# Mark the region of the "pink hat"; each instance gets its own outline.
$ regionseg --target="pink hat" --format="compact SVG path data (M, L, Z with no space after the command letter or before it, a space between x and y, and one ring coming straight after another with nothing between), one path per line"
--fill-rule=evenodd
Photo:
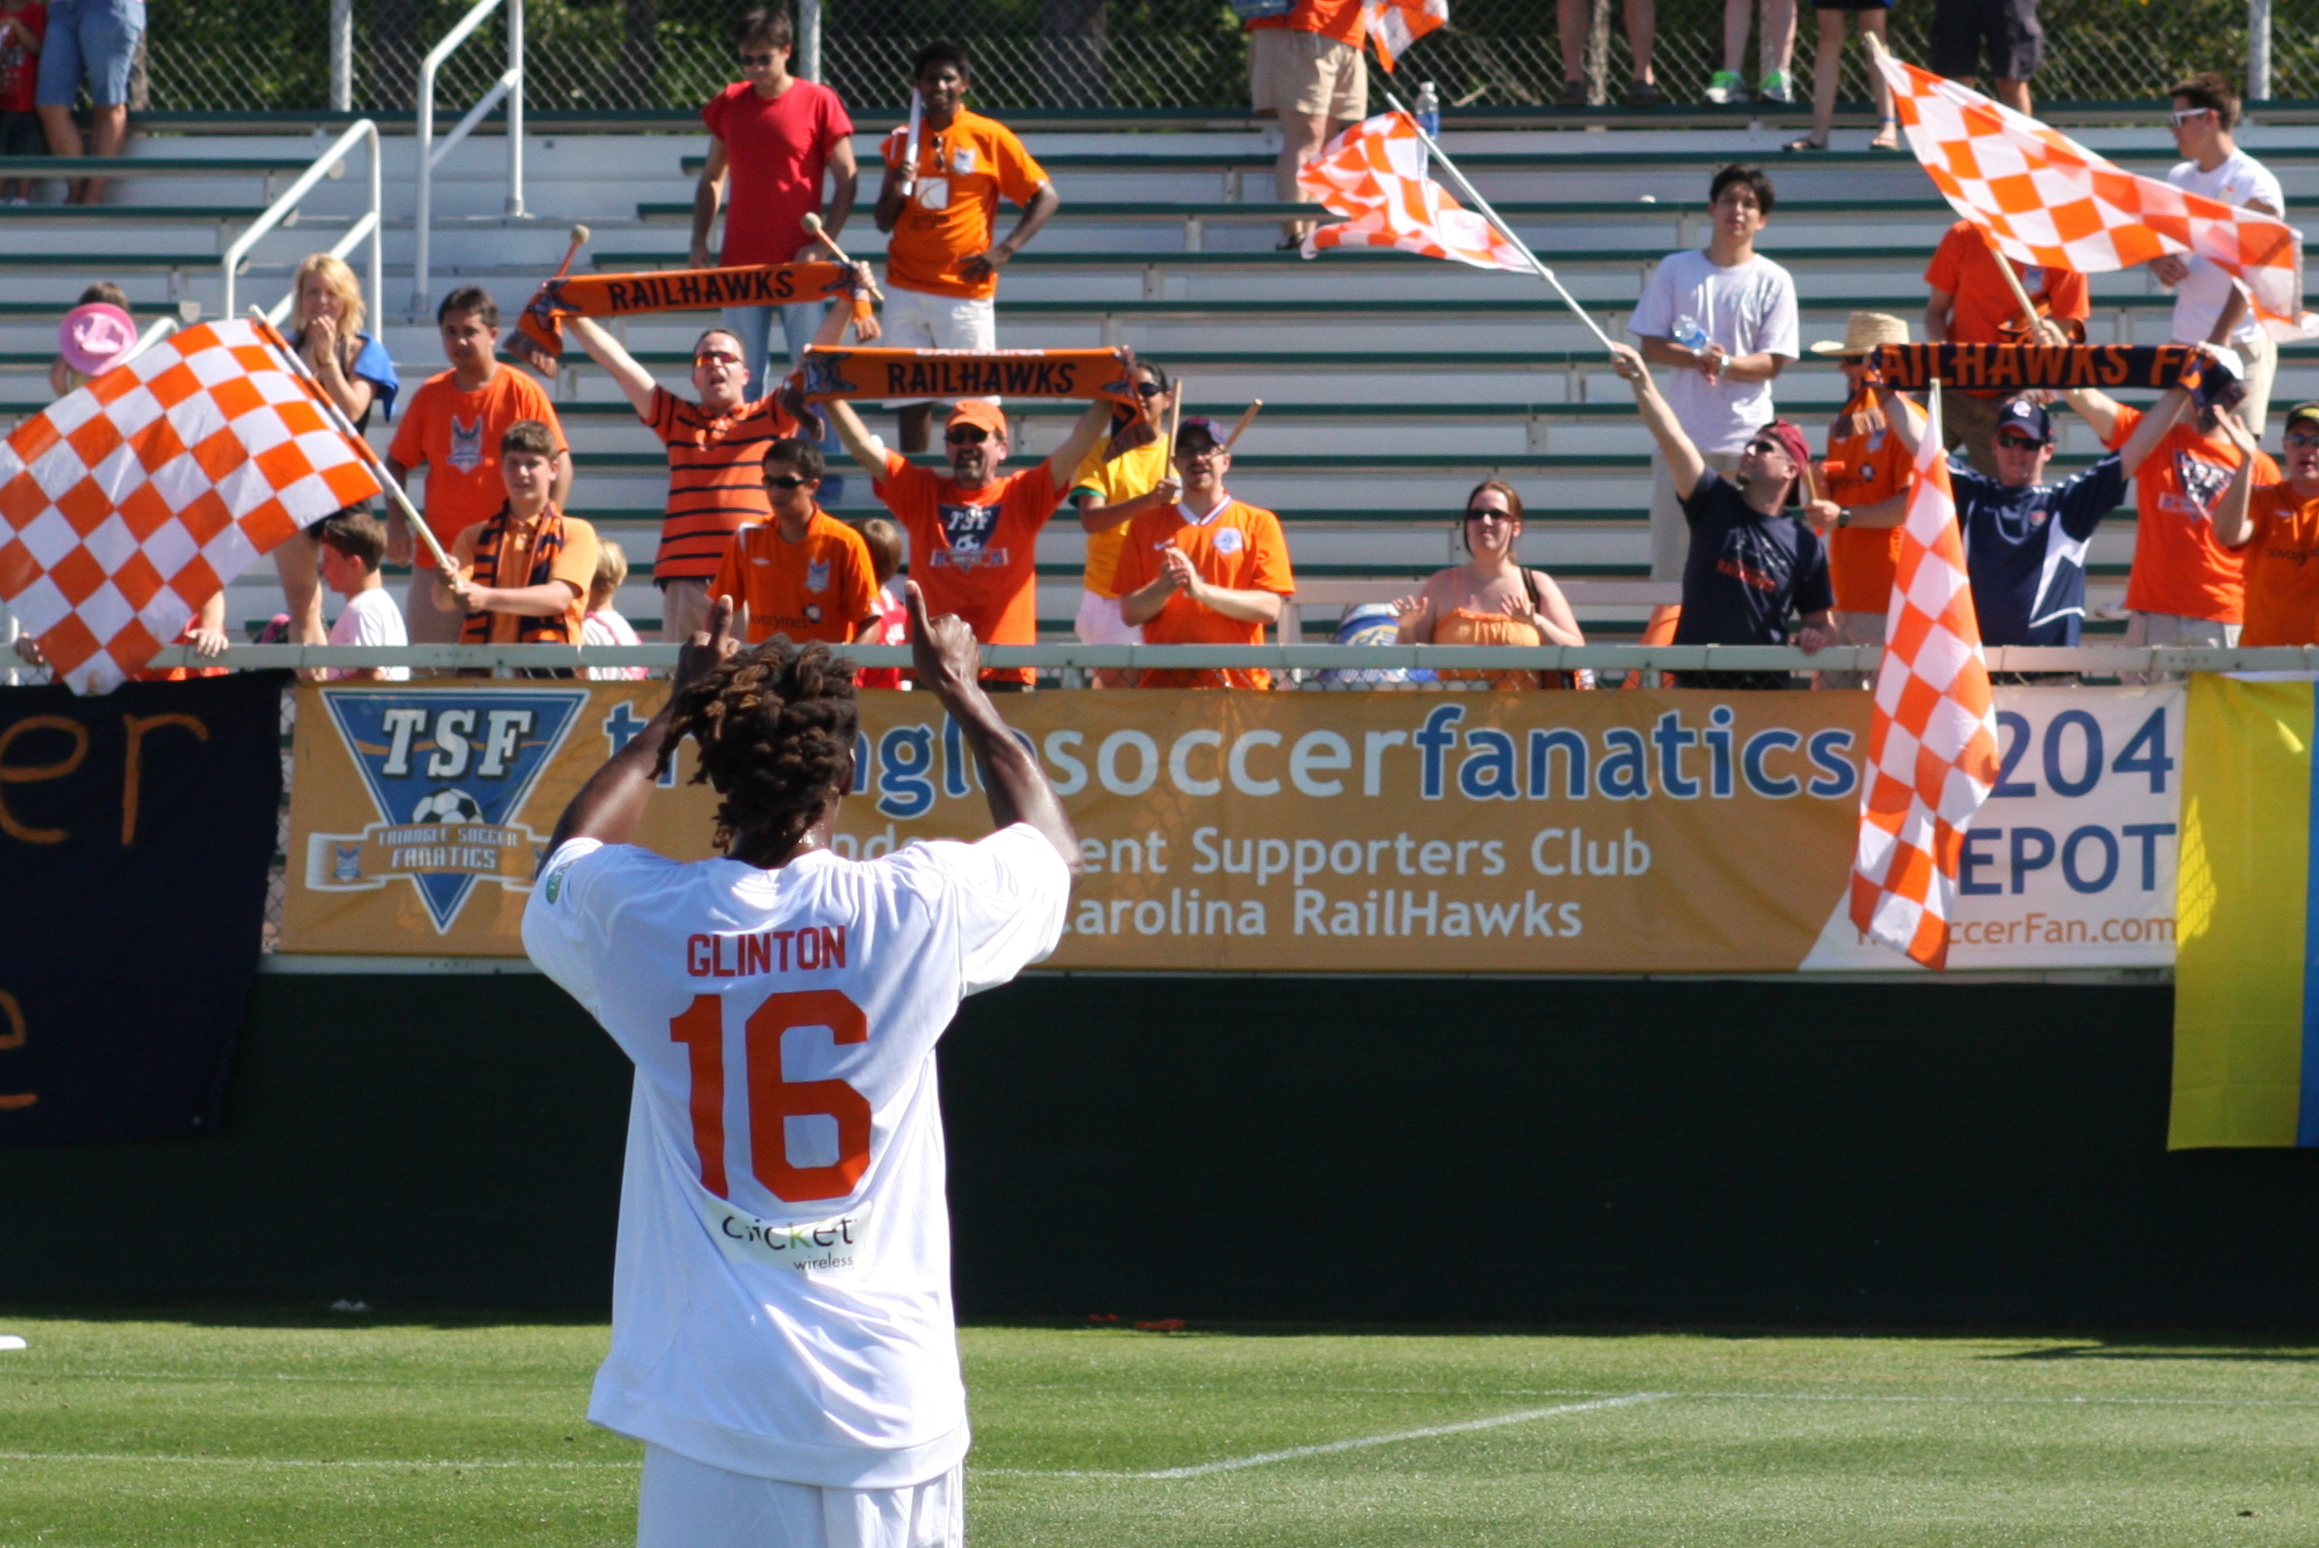
M138 332L132 316L120 307L103 301L77 306L63 316L58 343L65 363L76 372L93 378L124 362L137 342Z

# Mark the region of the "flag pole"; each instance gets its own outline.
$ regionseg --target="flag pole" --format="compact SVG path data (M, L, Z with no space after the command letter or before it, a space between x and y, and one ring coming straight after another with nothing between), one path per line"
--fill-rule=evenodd
M1438 163L1459 194L1488 221L1501 237L1523 254L1539 278L1549 285L1608 352L1612 352L1612 341L1552 272L1480 194L1433 137L1388 88L1379 87L1385 99L1394 110L1407 116L1434 161Z
M261 309L253 304L249 309L254 326L267 350L280 361L324 412L337 431L353 445L379 483L446 574L456 568L399 483L386 470L375 451L309 371L301 358L265 317Z

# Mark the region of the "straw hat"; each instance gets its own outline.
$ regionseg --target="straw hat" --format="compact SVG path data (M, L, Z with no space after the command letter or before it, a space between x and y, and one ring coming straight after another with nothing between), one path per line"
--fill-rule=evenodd
M1888 314L1869 312L1853 312L1848 318L1845 336L1841 342L1823 341L1813 343L1809 348L1814 354L1843 356L1869 354L1887 344L1906 344L1910 342L1909 328L1905 320Z

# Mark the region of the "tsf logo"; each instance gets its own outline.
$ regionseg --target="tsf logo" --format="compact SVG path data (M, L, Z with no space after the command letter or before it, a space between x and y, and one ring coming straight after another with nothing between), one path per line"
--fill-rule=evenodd
M320 695L351 761L358 766L379 818L357 834L311 834L306 861L306 886L313 891L374 890L406 879L416 888L439 934L449 932L479 880L520 891L529 889L545 838L521 820L526 799L571 732L589 696L585 688L396 693L327 688Z
M2179 450L2175 453L2175 469L2183 497L2165 496L2160 500L2163 507L2197 520L2209 518L2219 497L2230 481L2233 470Z

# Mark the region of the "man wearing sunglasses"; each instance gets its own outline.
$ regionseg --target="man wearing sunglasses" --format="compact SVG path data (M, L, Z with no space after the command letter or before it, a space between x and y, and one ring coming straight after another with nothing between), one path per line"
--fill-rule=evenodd
M2282 217L2285 201L2278 177L2235 145L2233 135L2242 102L2226 78L2212 72L2201 72L2173 86L2171 124L2176 146L2188 158L2168 171L2168 181L2192 194ZM2263 434L2277 361L2276 344L2248 308L2246 296L2229 274L2208 259L2169 254L2150 260L2151 273L2177 294L2171 333L2173 342L2226 344L2244 361L2245 401L2239 412L2258 441Z
M1111 403L1092 401L1060 448L1024 473L999 474L1009 452L1007 419L997 403L971 398L953 407L944 432L949 477L914 464L868 431L848 401L832 400L823 405L845 448L873 479L873 491L894 515L908 537L910 578L923 590L930 615L958 614L984 645L1037 643L1036 546L1039 533L1061 503L1070 478L1109 428ZM985 668L982 680L990 687L1028 686L1036 675L1028 668Z
M1642 420L1660 447L1691 532L1675 644L1766 645L1796 644L1814 653L1833 641L1833 597L1824 547L1813 529L1789 510L1810 457L1802 430L1783 419L1758 428L1742 447L1731 477L1713 469L1687 435L1658 389L1640 352L1613 343L1613 369L1632 386ZM1715 672L1678 673L1679 686L1741 689L1792 687L1786 672ZM1800 616L1801 626L1790 631L1789 617Z
M877 581L868 547L858 531L826 514L815 500L825 469L818 445L801 438L784 438L773 442L763 462L763 486L774 519L742 527L733 537L708 594L733 600L738 628L749 645L761 644L778 632L794 642L852 643L878 623Z
M2261 482L2257 474L2258 443L2242 419L2226 410L2220 416L2222 427L2244 454L2212 518L2217 540L2245 552L2245 621L2238 643L2247 647L2319 644L2319 403L2305 402L2287 411L2283 441L2284 480Z
M652 577L662 594L662 639L682 643L705 626L713 579L735 534L744 524L767 521L773 514L760 481L760 466L776 440L806 433L795 416L772 395L751 399L745 342L726 327L701 333L694 346L691 379L696 398L689 401L665 389L609 332L588 317L572 317L566 323L592 359L618 384L638 415L665 445L670 480ZM840 343L852 321L850 308L829 308L814 341L826 345Z
M850 116L834 90L789 74L794 25L786 10L755 9L736 25L735 46L744 81L728 86L701 109L711 140L695 194L689 261L696 268L711 266L710 233L728 185L720 263L729 266L784 263L826 258L829 250L802 230L806 214L819 214L831 239L843 232L856 198L858 177ZM826 301L725 308L723 324L741 341L747 368L746 394L756 398L771 393L770 341L776 310L791 364L820 325Z

